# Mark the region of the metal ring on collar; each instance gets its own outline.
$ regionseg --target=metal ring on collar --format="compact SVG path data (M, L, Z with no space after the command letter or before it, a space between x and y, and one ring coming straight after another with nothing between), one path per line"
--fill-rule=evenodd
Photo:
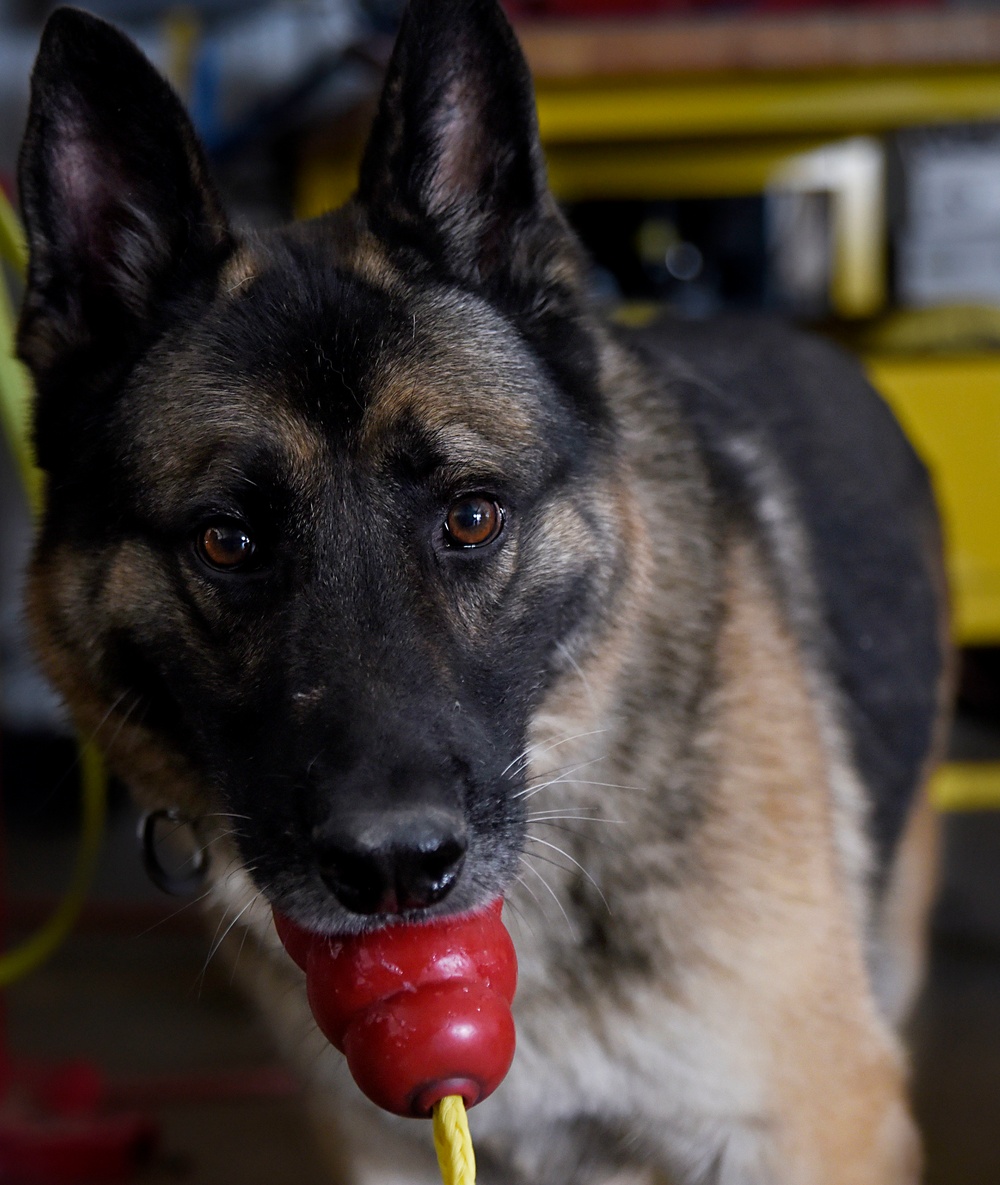
M163 866L157 850L157 832L161 822L170 822L175 828L189 826L197 841L197 823L178 811L170 809L159 809L144 814L139 823L137 836L144 868L153 883L164 892L176 896L187 896L197 891L206 880L209 863L208 850L199 843L193 857L190 871L180 874Z

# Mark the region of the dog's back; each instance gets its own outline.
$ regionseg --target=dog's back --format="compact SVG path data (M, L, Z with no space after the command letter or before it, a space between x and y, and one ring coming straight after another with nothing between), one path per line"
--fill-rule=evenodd
M636 345L667 378L696 433L719 493L733 512L751 518L766 545L778 594L850 743L849 756L867 790L879 882L893 856L937 739L948 656L946 605L937 514L928 476L888 408L870 387L857 363L832 345L771 320L745 317L697 323L664 318L637 336Z

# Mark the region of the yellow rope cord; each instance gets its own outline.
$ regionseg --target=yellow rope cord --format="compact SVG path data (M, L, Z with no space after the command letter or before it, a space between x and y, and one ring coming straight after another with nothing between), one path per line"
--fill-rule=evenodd
M476 1172L475 1159L465 1106L461 1095L452 1095L444 1098L434 1107L433 1118L434 1142L444 1185L475 1185Z
M81 743L79 751L82 797L81 838L70 886L50 917L35 934L18 947L0 956L0 988L31 972L51 955L65 939L82 909L99 860L106 813L106 777L101 758L94 746ZM30 380L26 371L14 356L14 313L2 278L0 274L0 435L5 436L21 475L31 510L37 515L41 509L43 484L40 472L34 465L29 437ZM22 275L27 264L26 250L16 215L0 190L0 259L5 259Z
M101 756L92 745L83 745L80 751L82 794L82 816L81 837L72 879L69 888L48 919L39 930L21 945L0 956L0 988L28 974L51 956L68 935L84 904L99 860L106 813L105 775Z

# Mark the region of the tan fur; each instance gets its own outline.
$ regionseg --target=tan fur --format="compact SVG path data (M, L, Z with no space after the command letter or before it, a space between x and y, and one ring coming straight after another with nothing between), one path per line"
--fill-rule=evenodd
M36 560L28 577L27 610L42 668L60 691L71 712L82 741L98 744L112 772L128 780L128 785L139 806L145 810L176 809L194 819L202 817L208 808L202 783L182 757L164 744L163 740L134 717L135 703L127 698L108 702L97 691L87 672L86 655L81 655L62 629L63 614L75 615L82 625L92 621L93 637L100 637L104 624L81 592L79 583L86 570L79 567L76 557L60 551ZM232 862L231 853L218 853L215 869Z
M793 638L777 615L760 570L745 544L733 555L727 621L720 640L720 665L730 673L721 692L719 808L704 831L705 855L733 894L712 892L706 904L714 916L707 932L724 931L724 948L712 950L725 972L740 982L731 1004L746 1011L745 1023L776 1063L769 1109L775 1171L790 1181L867 1182L876 1185L917 1179L916 1137L904 1113L902 1064L897 1044L877 1013L868 984L863 943L848 909L828 793L828 762Z
M752 548L741 543L731 555L718 663L724 681L700 744L716 775L711 813L694 834L687 859L694 873L679 892L663 888L641 866L657 864L661 854L634 840L631 855L641 884L632 900L616 891L610 922L618 931L642 924L651 915L671 962L648 992L617 1002L613 983L588 985L586 1018L565 1009L552 1032L553 953L525 936L519 1022L522 1046L536 1041L545 1058L522 1052L506 1099L526 1112L504 1117L518 1130L574 1109L565 1096L567 1082L584 1083L594 1114L612 1115L655 1157L666 1117L671 1147L690 1145L691 1163L658 1163L687 1182L707 1170L706 1149L715 1151L719 1182L755 1180L792 1185L885 1185L916 1181L919 1152L903 1098L904 1068L898 1044L874 1006L864 963L864 947L847 904L829 800L828 759L805 687L796 644L780 619ZM645 807L640 793L608 794L634 838L643 833L633 822ZM544 1150L522 1137L525 1159L524 1171L535 1174L546 1164ZM579 1035L596 1026L607 1047L600 1052ZM553 1059L560 1068L544 1082L528 1081ZM588 852L588 868L605 881L598 850ZM711 1079L690 1078L694 1066L711 1067ZM660 1035L656 1047L645 1039L650 1031ZM768 1094L757 1093L762 1071ZM620 776L603 765L609 782Z
M355 202L350 202L345 206L332 214L325 216L327 220L336 220L339 230L336 255L331 252L331 264L350 270L373 287L392 293L403 291L406 287L405 277L390 257L384 244L373 234L368 225L366 211ZM297 229L294 224L287 229L293 238Z
M889 874L881 906L872 924L872 973L874 990L884 1013L898 1030L903 1028L909 1020L924 978L928 957L930 913L939 885L940 823L929 797L929 781L947 753L957 675L957 653L951 641L950 600L941 539L936 531L927 541L929 569L937 579L940 608L938 635L944 662L937 690L939 709L933 740L922 773L920 789L915 798Z
M902 1026L908 1020L924 977L928 955L928 918L939 884L940 821L924 789L914 806L899 846L876 925L873 982L883 1012L895 1026Z
M388 292L397 291L404 286L402 277L398 269L389 258L383 244L363 226L364 214L358 207L350 205L343 214L350 217L355 225L355 237L352 249L346 260L347 265L367 282Z
M361 448L373 451L392 425L410 413L433 434L440 434L445 448L455 447L457 457L489 473L491 461L499 468L513 462L526 444L536 444L540 425L533 420L521 392L500 378L509 368L512 351L511 343L500 336L494 317L470 302L438 297L421 303L414 313L413 356L389 371L374 403L367 411L362 429ZM473 329L491 331L498 364L491 368L489 358L482 358L480 339ZM538 381L524 355L524 382ZM492 384L482 382L484 373L495 377ZM502 435L495 430L499 422L505 426ZM477 376L475 392L470 389L473 376ZM427 328L433 328L433 338L428 339Z
M282 456L292 479L302 487L315 480L316 470L321 471L325 449L320 437L299 417L255 386L245 391L207 388L201 374L185 372L184 359L180 359L172 378L171 389L154 388L148 392L149 418L137 434L134 462L135 472L144 478L170 506L190 496L191 485L212 489L214 479L230 465L232 448L256 433L271 441ZM191 416L192 392L198 392L198 416Z

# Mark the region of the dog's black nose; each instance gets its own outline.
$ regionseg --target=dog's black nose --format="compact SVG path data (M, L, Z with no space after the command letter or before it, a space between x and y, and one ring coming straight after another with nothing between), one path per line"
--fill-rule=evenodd
M468 845L464 821L459 815L441 808L416 811L361 813L329 823L313 837L320 876L344 907L357 914L390 914L408 910L426 908L442 900L451 891L459 877Z

